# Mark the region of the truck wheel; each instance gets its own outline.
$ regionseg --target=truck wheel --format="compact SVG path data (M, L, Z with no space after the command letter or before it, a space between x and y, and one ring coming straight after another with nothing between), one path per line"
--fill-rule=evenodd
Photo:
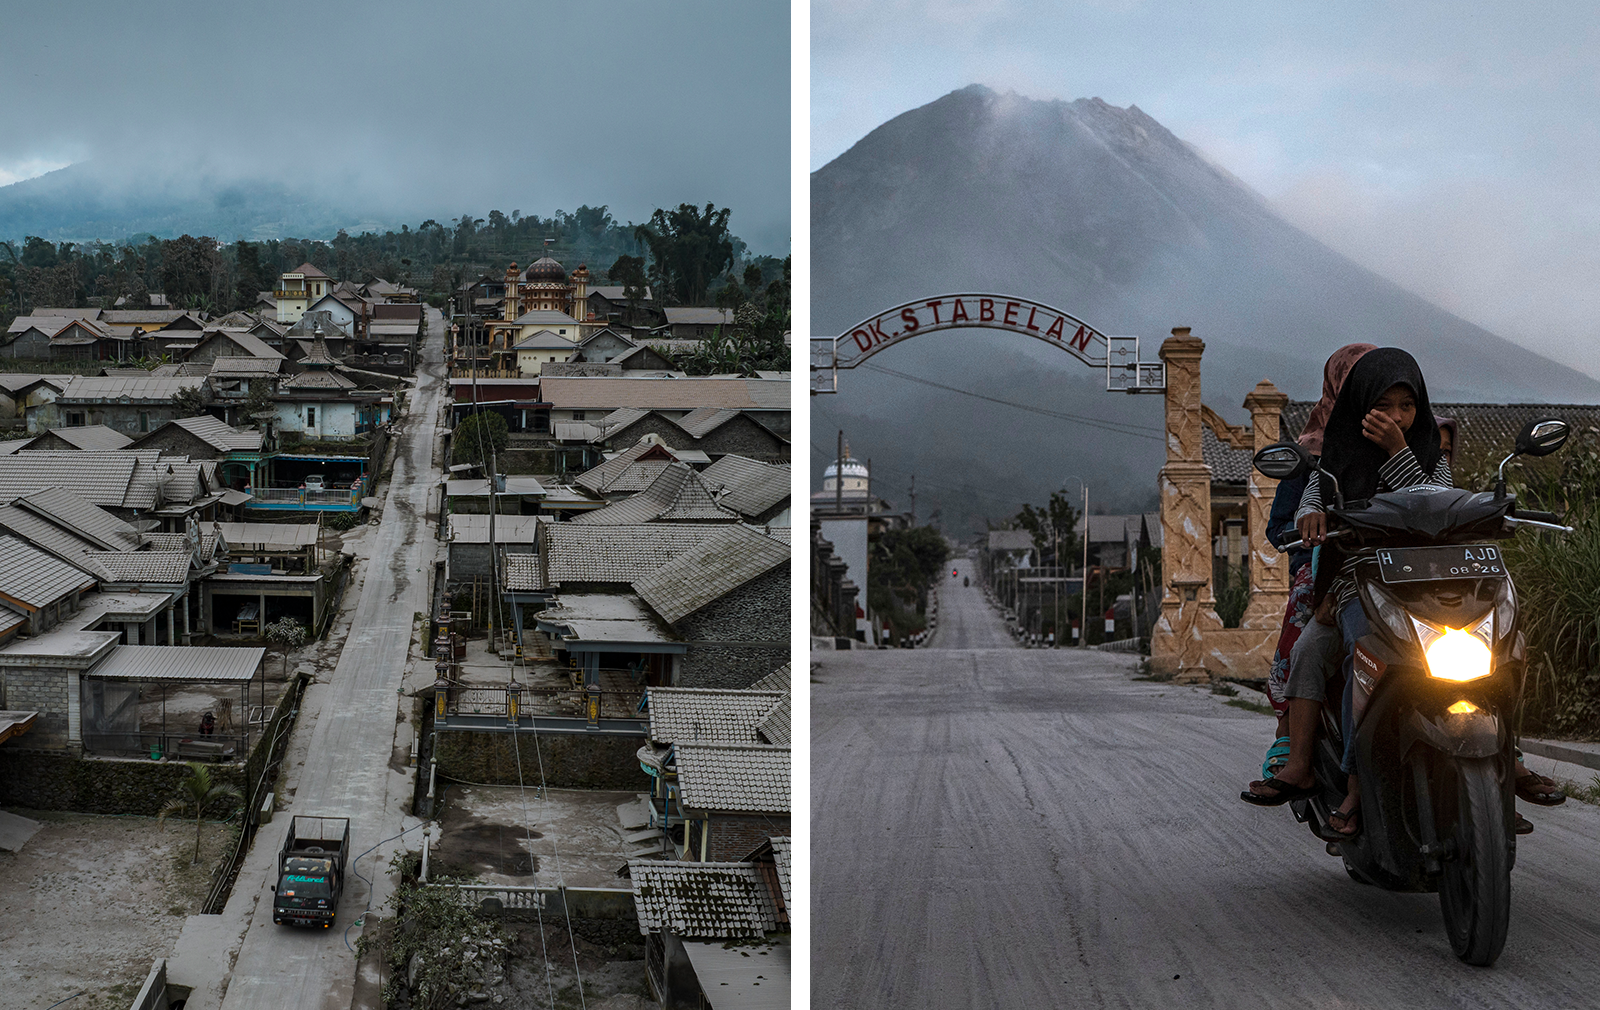
M1440 784L1439 836L1453 840L1455 853L1444 862L1439 891L1444 923L1454 953L1461 961L1478 966L1491 966L1503 949L1509 924L1510 860L1505 791L1497 757L1446 761L1446 774Z

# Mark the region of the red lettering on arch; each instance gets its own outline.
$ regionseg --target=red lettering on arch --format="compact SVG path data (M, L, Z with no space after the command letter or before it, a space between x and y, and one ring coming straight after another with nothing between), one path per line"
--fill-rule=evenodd
M983 297L980 301L980 321L985 322L993 322L995 318L994 307L994 300Z
M943 304L942 300L932 300L925 303L934 311L935 321L935 326L941 322L939 312L939 307Z
M954 307L951 321L952 323L964 320L971 320L965 308L962 300L958 298L954 302Z
M1017 324L1016 314L1019 308L1018 302L1007 301L1003 321L1005 325L1014 326Z
M852 331L850 335L860 350L863 352L869 351L872 345L871 334L863 329L857 329Z
M1080 325L1070 343L1072 347L1080 351L1084 350L1093 335L1093 331L1089 330L1086 326Z
M1030 306L1030 313L1029 318L1025 326L1027 330L1037 332L1039 328L1034 324L1034 320L1037 310L1037 306Z
M905 332L909 334L914 332L918 329L920 325L914 310L910 308L906 308L901 310L901 318L905 325Z
M1046 337L1052 337L1056 339L1062 339L1063 335L1064 319L1059 316L1050 327L1046 333Z

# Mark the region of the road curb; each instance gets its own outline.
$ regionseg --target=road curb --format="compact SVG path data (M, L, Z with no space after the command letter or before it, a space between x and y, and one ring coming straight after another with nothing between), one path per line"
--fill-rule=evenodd
M1583 749L1582 745L1577 745L1541 740L1523 739L1518 744L1525 753L1583 766L1591 769L1600 770L1600 752Z

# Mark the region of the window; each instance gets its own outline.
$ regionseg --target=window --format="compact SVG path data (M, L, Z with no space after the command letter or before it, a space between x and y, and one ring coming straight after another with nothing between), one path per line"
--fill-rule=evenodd
M84 412L69 412L67 415L67 426L85 426L86 422Z
M141 433L149 431L149 416L148 412L139 412L139 429Z
M316 425L316 407L306 407L306 428L314 428Z
M580 410L573 411L572 418L575 421L581 421L585 420L585 412Z

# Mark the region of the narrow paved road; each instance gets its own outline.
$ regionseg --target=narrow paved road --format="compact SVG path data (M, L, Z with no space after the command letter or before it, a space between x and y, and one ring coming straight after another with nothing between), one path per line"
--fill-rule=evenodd
M1599 809L1573 801L1555 809L1524 809L1538 831L1519 842L1509 943L1494 969L1472 969L1455 961L1443 933L1436 895L1386 893L1357 883L1287 811L1250 808L1236 798L1271 736L1268 718L1230 707L1203 689L1137 680L1133 659L1071 650L923 650L815 652L812 710L813 1005L818 1008L1033 1007L1589 1007L1600 984Z
M360 916L371 890L352 874L333 931L315 931L276 926L271 922L271 868L290 814L317 814L352 817L352 854L359 854L402 830L399 811L410 797L391 793L400 776L390 774L397 717L397 690L401 685L416 613L428 611L429 580L437 546L424 520L428 497L439 475L432 463L436 418L443 393L442 325L435 310L430 310L430 328L419 379L399 442L376 544L362 576L360 598L325 701L318 712L292 806L259 833L229 904L255 901L249 928L234 966L223 1006L227 1010L347 1010L352 1002L356 966L344 936L353 944L361 930L348 928ZM362 860L358 869L369 878L387 870L387 848Z
M951 562L951 568L958 573L956 578L944 577L936 588L939 602L938 627L924 648L943 649L1009 648L1015 645L999 613L987 600L976 576L976 565L966 557ZM961 580L968 577L970 584L963 587Z

